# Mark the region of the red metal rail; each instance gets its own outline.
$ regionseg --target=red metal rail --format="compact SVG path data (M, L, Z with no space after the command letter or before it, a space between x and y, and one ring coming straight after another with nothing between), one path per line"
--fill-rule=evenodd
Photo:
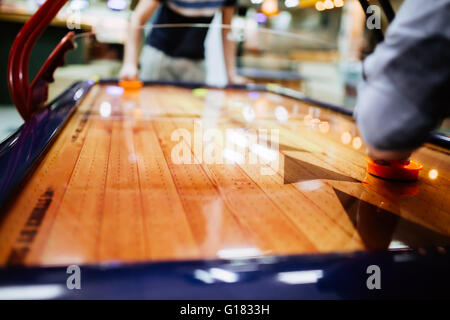
M64 64L64 57L68 50L75 48L74 37L74 33L70 32L64 37L45 62L30 85L28 75L28 66L31 52L36 42L43 32L68 0L47 0L26 23L17 36L11 48L8 64L8 84L12 99L19 112L24 119L28 120L32 114L43 107L48 95L48 83L53 81L53 74L56 68Z

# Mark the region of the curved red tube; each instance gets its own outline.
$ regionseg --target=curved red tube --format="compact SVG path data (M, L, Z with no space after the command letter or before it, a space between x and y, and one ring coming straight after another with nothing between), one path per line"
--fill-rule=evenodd
M70 49L74 48L73 38L74 34L70 32L55 49L45 63L30 86L28 79L28 65L32 49L40 36L67 1L68 0L47 0L26 23L17 36L11 48L8 64L8 84L12 99L22 117L26 120L37 110L41 108L47 97L47 84L48 80L52 80L52 75L57 66L60 65L65 53Z

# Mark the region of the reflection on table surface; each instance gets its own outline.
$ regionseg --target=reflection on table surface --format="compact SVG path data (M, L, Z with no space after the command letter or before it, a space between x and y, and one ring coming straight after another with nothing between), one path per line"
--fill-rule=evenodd
M0 221L0 264L51 265L116 261L129 262L315 253L439 246L450 243L450 192L448 151L426 145L412 155L425 166L417 183L397 183L378 179L366 173L365 150L352 119L319 107L272 93L231 89L190 89L171 86L147 86L131 93L112 85L95 85L86 97Z

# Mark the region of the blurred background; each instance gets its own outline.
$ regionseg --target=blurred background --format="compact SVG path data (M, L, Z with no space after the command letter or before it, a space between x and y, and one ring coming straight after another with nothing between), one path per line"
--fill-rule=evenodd
M365 26L365 16L358 0L239 0L232 23L233 35L232 40L236 41L238 73L255 83L272 83L300 91L313 98L352 109L354 105L357 85L362 75L362 59L373 51L376 44L374 33ZM50 99L55 97L74 82L80 80L117 77L122 63L124 46L130 14L139 0L70 0L40 39L34 49L30 63L30 80L37 73L43 62L62 37L71 29L77 33L77 49L67 55L66 65L55 72L55 82L50 89ZM6 82L6 72L9 50L16 35L27 20L45 0L0 0L0 23L3 34L0 49L0 141L15 131L22 121L12 105ZM206 58L207 84L224 85L226 77L222 51L220 13L215 16L206 39ZM396 11L404 0L390 0ZM387 20L382 14L381 19L382 30L388 26ZM149 32L152 26L151 18L143 32ZM377 5L377 0L369 3Z

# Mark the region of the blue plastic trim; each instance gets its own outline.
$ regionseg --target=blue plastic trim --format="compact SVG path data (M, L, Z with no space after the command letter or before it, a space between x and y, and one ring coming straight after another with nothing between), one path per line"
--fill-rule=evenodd
M0 210L4 209L5 205L12 194L19 186L24 179L38 163L40 158L45 152L47 148L58 134L72 114L75 108L89 90L94 83L92 82L79 82L74 84L46 107L33 116L30 120L25 123L12 135L0 144Z

